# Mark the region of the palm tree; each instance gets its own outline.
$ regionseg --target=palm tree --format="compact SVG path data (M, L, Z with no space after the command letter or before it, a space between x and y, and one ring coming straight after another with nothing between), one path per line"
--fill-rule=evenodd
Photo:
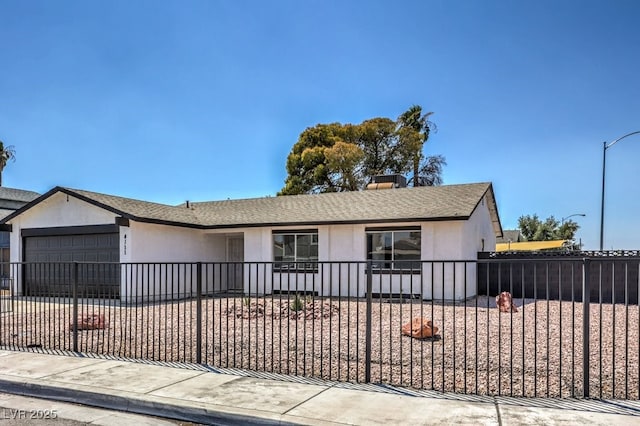
M10 145L5 147L4 142L0 141L0 186L2 186L2 173L8 161L15 161L15 151L13 146Z
M413 186L427 186L438 185L442 183L442 168L446 163L445 159L440 155L425 157L423 151L424 145L428 140L429 136L432 131L436 131L436 125L428 119L434 112L428 112L423 114L421 105L413 105L397 119L399 127L398 132L408 158L409 170L413 176L409 179L413 184Z

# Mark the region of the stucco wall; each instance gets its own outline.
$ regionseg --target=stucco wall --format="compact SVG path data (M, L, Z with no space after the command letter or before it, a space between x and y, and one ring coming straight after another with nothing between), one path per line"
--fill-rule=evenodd
M115 224L115 214L75 198L62 193L57 193L8 222L12 225L11 240L11 262L22 262L22 242L21 229L55 227L95 225Z
M461 299L475 295L475 264L463 262L475 260L478 251L495 245L495 237L486 200L482 200L469 220L454 220L448 221L338 225L327 225L307 227L255 227L224 230L203 230L131 221L128 227L120 227L120 261L129 263L154 262L190 263L195 262L226 262L227 239L230 234L243 236L244 240L244 290L246 294L268 294L274 291L307 291L325 295L364 296L366 289L366 228L371 227L399 228L419 225L422 233L421 257L426 262L420 274L373 274L372 279L373 291L377 293L416 294L425 299ZM21 249L20 231L24 228L113 224L117 215L62 193L52 196L13 220L12 245L12 261L20 261ZM287 230L318 229L319 262L353 262L349 264L322 264L317 273L283 274L272 271L273 251L273 231ZM122 294L137 299L141 294L154 298L160 294L185 295L195 290L195 269L188 267L160 271L158 265L134 278L131 270L123 273ZM203 270L203 293L221 291L230 266L208 266Z
M10 235L10 262L22 262L23 248L21 233L22 229L56 227L115 224L115 214L75 198L62 193L57 193L8 222L12 225L12 231ZM15 295L22 295L23 291L22 284L21 268L12 268L12 290Z
M318 243L319 261L324 262L316 273L281 273L273 271L269 262L273 262L273 230L299 229L305 228L276 228L272 227L243 229L245 241L245 262L267 262L267 264L253 264L245 266L245 294L268 294L274 291L291 292L308 292L323 295L336 295L362 297L366 291L366 227L379 227L400 228L404 226L416 226L415 222L366 225L329 225L306 228L318 230ZM479 213L472 219L477 223L468 227L466 220L427 222L420 224L422 235L422 259L429 262L423 264L422 274L372 274L373 293L415 294L425 299L436 299L459 300L475 295L475 264L468 261L476 260L478 236L491 229L488 210L479 209ZM483 219L489 225L482 225Z
M486 198L485 196L474 211L469 220L464 223L464 229L463 233L464 243L462 250L466 257L476 259L478 252L495 250L496 244L496 238Z
M202 230L171 226L130 221L129 231L120 230L128 236L128 242L131 251L128 257L131 262L195 262L212 260L214 244L207 244L208 240Z

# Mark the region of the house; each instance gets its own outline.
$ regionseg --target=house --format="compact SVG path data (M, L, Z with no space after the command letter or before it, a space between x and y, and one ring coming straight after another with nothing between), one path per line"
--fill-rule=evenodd
M0 223L11 232L12 262L111 262L119 265L110 272L85 272L96 286L109 287L109 294L124 300L160 299L193 292L194 268L185 263L206 262L201 290L205 293L232 291L255 294L268 294L293 288L318 294L364 295L365 288L360 277L365 275L366 261L371 261L376 271L385 271L374 276L373 288L382 293L412 292L425 299L458 299L475 293L475 268L477 252L493 249L502 231L493 189L490 182L430 187L402 188L205 202L190 202L173 206L68 188L56 187L4 218ZM21 294L58 294L53 279L37 279L54 272L31 272L28 263L23 270L16 270L16 293ZM422 276L424 267L418 261L453 261L459 261L446 284L435 289ZM354 266L330 269L331 279L342 284L319 288L318 283L327 277L317 262L354 262ZM129 264L168 262L172 266L155 266L133 272Z
M519 230L503 230L503 238L496 238L496 252L512 252L552 250L557 250L568 249L571 245L571 241L567 240L534 241L526 241Z
M503 235L501 238L497 238L496 241L497 244L508 243L512 243L523 242L524 240L520 231L521 230L505 230L503 231Z
M37 198L40 194L36 192L12 188L0 187L0 218L3 218ZM8 278L9 274L8 262L10 262L10 232L0 232L0 279L4 279ZM4 288L4 281L2 284Z
M567 240L549 240L545 241L530 241L512 242L496 243L496 252L518 252L527 251L525 252L538 251L551 250L555 251L565 249L569 249L571 246L571 241Z

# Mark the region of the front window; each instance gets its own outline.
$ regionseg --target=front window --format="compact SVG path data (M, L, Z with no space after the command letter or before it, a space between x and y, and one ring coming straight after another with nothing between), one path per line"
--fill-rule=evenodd
M367 259L372 261L372 268L377 269L412 270L420 269L421 249L421 232L418 230L399 230L375 230L367 231Z
M297 231L299 232L274 233L273 237L274 247L274 261L276 270L307 269L317 270L318 254L318 236L317 231Z

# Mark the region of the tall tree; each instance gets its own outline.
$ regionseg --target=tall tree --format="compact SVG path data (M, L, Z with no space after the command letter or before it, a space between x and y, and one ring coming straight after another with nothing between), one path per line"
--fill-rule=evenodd
M355 131L352 125L343 125L339 123L321 124L305 129L301 134L298 140L294 145L287 159L286 167L288 175L283 189L277 195L290 195L306 193L333 192L343 190L335 181L336 170L332 170L326 156L326 150L331 148L338 142L352 144L355 139ZM339 164L334 157L331 166ZM344 162L340 165L344 167Z
M4 143L0 140L0 186L2 186L2 173L9 160L10 161L15 161L15 151L13 145L5 146Z
M363 121L357 128L357 142L364 154L361 173L366 181L371 176L394 173L399 173L398 170L402 169L402 154L398 142L396 128L398 123L388 118L375 118Z
M277 195L288 195L308 193L350 191L363 189L370 181L373 176L383 174L395 174L410 175L409 181L415 186L442 184L442 168L446 163L443 156L423 156L423 146L434 126L428 119L431 113L423 114L420 106L414 106L394 121L388 118L375 118L366 120L359 124L343 124L339 123L321 124L305 129L300 135L287 158L287 176L284 187Z
M339 140L332 147L323 149L326 160L326 164L330 172L329 176L334 188L338 191L354 191L359 189L362 185L360 176L358 172L358 164L362 161L364 154L361 148L357 145Z
M569 220L559 223L552 215L543 221L535 214L533 215L523 215L518 220L519 230L526 241L538 241L563 240L574 241L576 233L580 226L576 222Z
M414 186L425 186L438 185L442 183L441 175L443 166L446 165L445 158L439 155L433 156L425 156L424 151L424 146L428 140L432 131L436 131L436 125L428 119L434 112L423 113L421 105L413 105L408 110L401 114L397 121L398 125L397 133L404 152L404 162L406 166L406 172L410 173L409 182Z

